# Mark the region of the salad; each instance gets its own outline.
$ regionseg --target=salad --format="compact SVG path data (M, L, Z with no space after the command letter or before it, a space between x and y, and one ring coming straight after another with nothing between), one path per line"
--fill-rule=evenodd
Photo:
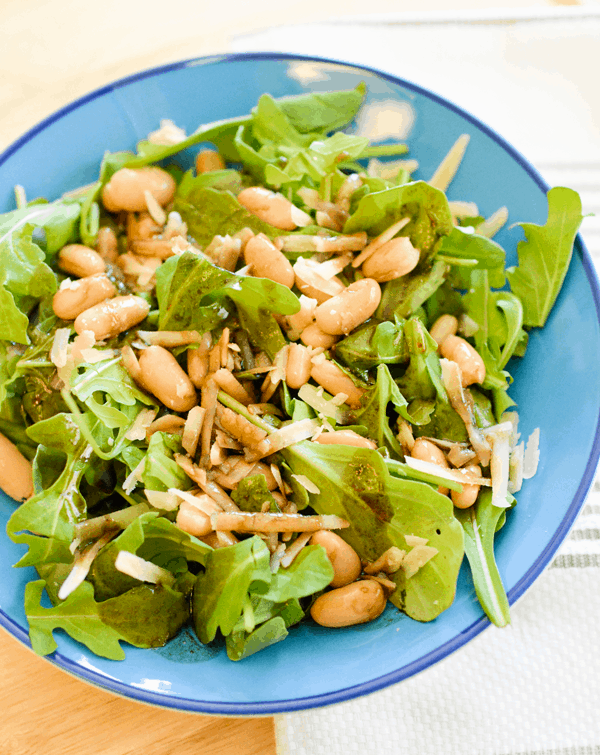
M202 125L191 137L167 120L132 152L105 153L96 182L47 203L16 187L17 208L0 217L0 487L19 503L6 526L9 538L27 548L16 566L34 566L39 576L24 591L32 648L43 655L56 649L53 631L60 628L98 654L117 661L125 657L121 640L141 648L161 647L190 621L201 643L224 641L229 659L240 660L285 638L301 620L337 628L375 620L390 603L417 621L430 622L453 603L459 568L466 554L480 602L492 622L501 627L510 622L507 597L494 559L494 538L516 501L515 495L537 467L537 434L521 442L507 364L525 354L530 328L543 327L565 278L582 215L578 194L562 186L548 191L548 220L543 226L524 224L518 266L505 269L505 251L491 238L508 219L505 208L484 219L470 197L449 202L445 193L468 146L468 134L460 137L432 177L420 178L404 144L374 144L348 130L366 95L362 84L353 90L275 99L265 93L248 116ZM185 171L177 160L194 148L195 168Z

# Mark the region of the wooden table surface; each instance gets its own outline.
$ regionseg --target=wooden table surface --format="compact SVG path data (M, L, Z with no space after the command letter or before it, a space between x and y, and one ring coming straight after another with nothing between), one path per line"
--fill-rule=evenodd
M4 631L0 631L0 755L78 755L131 755L140 753L150 755L276 755L273 718L222 718L177 712L126 700L73 677L34 653Z

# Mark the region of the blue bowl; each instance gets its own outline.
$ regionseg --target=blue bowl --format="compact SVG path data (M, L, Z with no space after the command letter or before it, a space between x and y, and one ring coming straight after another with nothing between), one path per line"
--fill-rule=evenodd
M65 191L95 180L102 152L132 148L166 117L191 132L201 123L246 114L264 91L276 97L318 90L348 89L365 80L368 90L365 107L402 112L413 120L408 139L411 156L420 162L420 177L428 178L457 137L464 132L472 135L465 159L449 191L450 199L475 200L485 216L506 204L510 223L497 236L513 264L522 231L511 225L521 221L545 223L547 186L526 160L492 130L451 103L411 83L377 71L327 60L279 54L242 54L199 59L154 69L104 87L64 108L27 133L0 157L0 209L13 209L13 185L24 184L29 196L55 198ZM331 631L308 622L292 630L287 640L239 663L229 662L222 647L202 646L187 629L162 649L141 650L127 646L126 661L113 662L95 656L58 630L58 649L48 660L83 679L133 699L186 711L228 715L263 715L325 705L357 697L406 679L457 650L489 625L476 599L468 569L462 567L455 603L436 620L425 625L409 619L390 605L382 616L370 624ZM512 604L528 589L546 566L569 531L591 485L599 454L599 290L589 255L579 238L565 283L545 329L532 331L526 357L509 365L515 379L511 394L518 404L524 438L538 426L541 430L539 472L518 494L518 505L497 537L497 561ZM0 623L21 642L29 645L23 603L24 585L36 576L33 569L12 569L23 551L4 537L0 551ZM0 494L0 516L4 526L14 508L14 502Z

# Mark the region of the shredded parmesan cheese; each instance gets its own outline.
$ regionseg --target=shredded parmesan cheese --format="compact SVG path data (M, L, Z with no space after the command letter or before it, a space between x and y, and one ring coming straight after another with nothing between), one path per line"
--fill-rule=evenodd
M125 438L132 441L145 440L147 429L149 428L157 414L157 410L147 409L142 409L138 414L132 425L125 435Z
M535 475L539 461L539 440L540 432L539 428L536 428L528 439L524 454L523 469L523 479L529 479Z
M139 557L132 553L121 550L118 554L115 560L115 568L119 571L143 582L172 586L175 581L174 575L169 571Z
M185 451L192 457L195 455L200 437L203 422L206 410L199 406L194 406L189 412L184 426L182 438L182 445Z
M58 368L62 368L67 365L68 357L68 343L71 330L70 328L60 328L56 330L52 345L50 352L50 361Z
M141 478L145 465L145 458L140 461L140 462L131 472L123 482L123 489L126 494L130 495L137 485Z
M320 490L307 476L303 475L292 474L291 476L304 488L310 493L315 494L320 494Z
M103 546L108 543L113 536L114 532L107 532L93 544L84 550L80 555L75 557L74 564L70 572L60 588L58 595L59 600L64 600L84 581L88 574L92 564L96 556Z
M159 226L163 226L166 222L166 214L164 210L150 191L147 188L144 192L144 196L147 208L149 213L152 218Z
M281 561L281 566L285 568L290 566L301 551L308 543L314 532L304 532L298 536L294 542L287 549Z
M176 497L170 492L160 491L156 491L145 489L144 492L147 499L153 507L167 511L174 511L179 507L179 503Z
M423 544L419 544L414 547L403 558L402 566L408 579L414 576L418 571L439 552L436 548Z

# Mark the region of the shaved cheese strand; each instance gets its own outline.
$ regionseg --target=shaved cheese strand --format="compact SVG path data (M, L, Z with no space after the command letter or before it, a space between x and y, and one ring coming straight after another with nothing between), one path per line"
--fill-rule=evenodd
M140 330L136 332L144 342L150 345L158 345L167 348L172 348L183 345L197 344L203 343L205 336L197 331L144 331Z
M492 450L490 465L492 484L492 505L503 508L511 506L507 499L508 493L510 450L510 439L513 432L513 426L511 422L505 422L482 430L485 436L490 441Z
M114 565L117 570L140 581L156 584L163 584L171 587L175 581L174 575L169 571L135 555L135 554L122 550L117 555Z
M126 494L130 495L137 485L141 478L145 465L146 458L144 457L139 463L131 472L123 482L123 489Z
M281 561L281 566L285 568L289 567L304 547L306 546L313 534L312 532L304 532L298 536L294 542L288 547Z
M146 438L147 429L149 428L157 414L157 410L147 409L142 409L138 414L130 428L125 435L125 438L132 441L143 440Z
M472 399L468 390L463 389L461 371L458 364L442 357L440 361L442 373L442 380L447 391L452 406L464 422L472 445L478 456L483 467L489 466L491 454L491 447L475 423L472 405Z
M531 479L536 473L539 461L539 438L540 432L539 428L536 428L528 439L524 454L523 471L523 479Z
M208 495L220 505L224 511L231 512L239 512L239 508L223 489L215 482L207 477L206 471L193 463L189 458L179 454L175 454L175 461L183 470L198 486L202 491Z
M434 547L423 544L418 544L409 553L404 556L402 564L407 579L409 579L415 575L418 571L421 568L437 554L438 550Z
M320 490L309 478L304 475L298 474L292 474L291 476L303 487L310 493L316 494L320 494Z
M195 495L187 491L183 491L175 488L169 488L168 493L187 502L205 514L209 516L215 513L221 513L223 510L221 506L210 496L206 494Z
M144 492L147 499L153 507L167 511L174 511L179 507L179 503L176 497L172 493L163 491L157 491L145 489Z
M304 419L285 426L274 432L262 440L255 446L256 458L260 458L272 454L298 442L310 438L318 429L320 425L319 420L313 419Z
M363 264L366 260L370 258L378 248L389 241L403 228L409 223L411 219L409 216L396 222L378 236L366 247L364 249L359 256L354 259L352 266L356 268Z
M501 207L482 223L477 228L477 234L491 238L505 225L508 219L508 209L505 207Z
M521 489L523 480L524 444L522 441L513 449L510 455L509 468L509 475L508 492L512 494L516 493Z
M200 437L203 421L207 410L199 406L195 406L189 412L183 429L182 440L182 445L185 451L192 457L195 455Z
M68 357L68 343L71 330L70 328L60 328L56 330L52 345L50 352L50 361L58 368L62 368L67 365Z
M147 189L143 192L147 209L152 218L159 226L163 226L166 222L167 218L166 214L164 210L150 191Z
M92 564L96 556L103 546L110 541L115 532L107 532L100 539L83 551L75 560L73 567L62 585L58 593L58 599L64 600L84 581L88 574Z
M221 530L243 532L314 532L320 529L342 529L349 526L349 522L335 515L322 515L310 516L274 513L255 513L240 512L234 513L212 514L211 522L215 530Z
M430 474L442 479L456 482L461 484L473 484L491 486L493 481L489 478L477 477L462 469L446 469L436 464L407 456L405 459L405 463L416 470Z
M440 164L432 177L428 182L432 186L445 192L455 175L461 163L468 144L471 137L467 134L462 134L456 141Z

